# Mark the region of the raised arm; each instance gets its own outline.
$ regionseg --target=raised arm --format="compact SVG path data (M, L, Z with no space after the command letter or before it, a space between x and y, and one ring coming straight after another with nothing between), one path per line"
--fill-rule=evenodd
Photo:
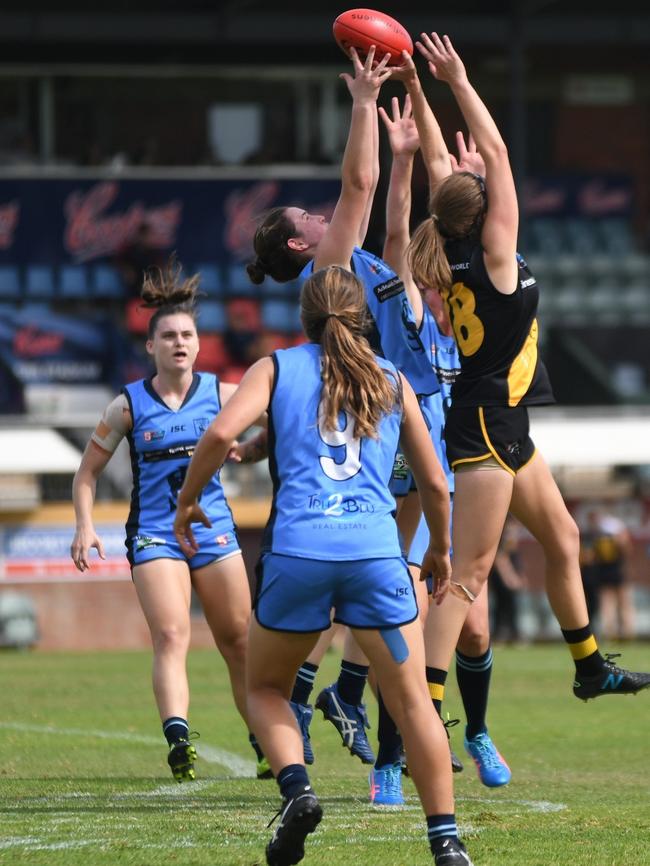
M450 87L464 118L470 133L485 163L486 171L485 177L488 199L488 208L481 234L481 239L485 254L486 265L495 286L505 293L515 292L517 271L515 257L518 226L518 207L515 186L506 146L496 125L487 108L469 81L466 71L448 36L439 37L435 32L430 37L423 32L420 42L416 43L419 51L428 61L430 71L438 80L445 81Z
M393 77L401 81L404 85L411 101L413 117L415 121L419 135L421 152L427 172L429 184L431 190L442 180L452 172L452 162L439 125L423 90L413 59L407 52L403 52L403 65L392 70Z
M363 226L374 189L375 154L373 136L378 135L376 103L381 85L390 77L390 70L385 69L390 55L386 55L373 69L374 51L372 47L367 56L365 64L361 64L355 49L350 49L354 72L354 77L346 73L341 76L347 85L353 100L350 128L342 163L342 184L340 196L327 231L318 245L314 262L314 270L331 265L338 265L349 268L353 250L361 235Z
M383 250L383 258L400 277L404 284L417 326L421 324L423 316L423 302L419 291L413 280L406 259L406 253L410 239L411 185L414 156L419 147L418 132L411 114L410 98L407 93L401 113L398 98L394 96L391 103L391 117L381 106L378 111L387 131L392 154L392 164L386 204L386 235Z
M371 215L374 198L378 184L380 173L379 148L379 130L376 115L373 126L371 150L372 148L372 183L368 195L365 213L357 236L357 246L362 247L365 241Z

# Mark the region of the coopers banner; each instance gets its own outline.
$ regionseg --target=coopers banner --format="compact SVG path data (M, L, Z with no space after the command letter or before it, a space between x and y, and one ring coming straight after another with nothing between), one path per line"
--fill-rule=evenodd
M260 213L277 204L293 204L330 216L341 186L337 179L272 180L178 179L117 179L1 178L0 183L0 265L24 267L39 265L56 268L66 265L111 261L132 244L141 240L145 229L146 242L152 249L166 252L177 251L179 260L189 269L208 262L223 268L246 261L251 255L256 219Z

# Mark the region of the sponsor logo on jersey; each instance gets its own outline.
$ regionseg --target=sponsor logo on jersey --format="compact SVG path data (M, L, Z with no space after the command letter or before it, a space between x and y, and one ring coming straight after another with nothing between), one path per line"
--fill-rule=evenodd
M398 452L395 457L392 474L393 479L398 480L405 480L408 478L409 466L404 454Z
M528 288L536 283L536 279L532 276L528 278L520 281L520 285L522 289Z
M351 514L370 513L374 513L375 509L373 504L354 497L345 497L340 493L330 494L310 494L307 506L309 510L321 512L327 516L338 517Z
M181 458L191 458L194 452L195 444L172 446L168 448L142 452L142 458L143 462L148 463Z
M145 442L149 442L159 440L165 437L165 430L147 430L143 432L143 438Z
M393 276L388 280L375 286L373 290L379 302L382 303L401 294L404 290L403 284L399 277Z
M206 430L210 423L208 418L198 418L193 420L194 428L197 437L200 437Z
M138 535L134 537L135 548L136 552L153 547L168 544L165 539L141 535Z

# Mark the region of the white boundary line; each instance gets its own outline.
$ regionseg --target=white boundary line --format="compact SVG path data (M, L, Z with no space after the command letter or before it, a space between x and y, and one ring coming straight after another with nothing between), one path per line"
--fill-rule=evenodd
M131 734L124 732L87 729L65 728L57 728L53 726L14 722L0 722L0 729L20 731L46 735L59 735L86 738L97 738L116 741L124 741L146 745L162 746L162 739L140 734ZM229 751L202 743L197 745L197 751L201 759L225 767L234 778L246 778L255 777L256 771L256 766L254 762L239 756ZM173 786L169 786L173 790L177 790Z

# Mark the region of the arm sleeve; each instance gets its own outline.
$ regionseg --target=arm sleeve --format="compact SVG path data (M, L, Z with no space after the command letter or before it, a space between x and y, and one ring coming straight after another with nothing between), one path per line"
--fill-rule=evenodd
M114 452L122 439L133 426L127 399L124 394L120 394L108 405L104 412L101 420L91 435L91 440L100 448L110 453Z

